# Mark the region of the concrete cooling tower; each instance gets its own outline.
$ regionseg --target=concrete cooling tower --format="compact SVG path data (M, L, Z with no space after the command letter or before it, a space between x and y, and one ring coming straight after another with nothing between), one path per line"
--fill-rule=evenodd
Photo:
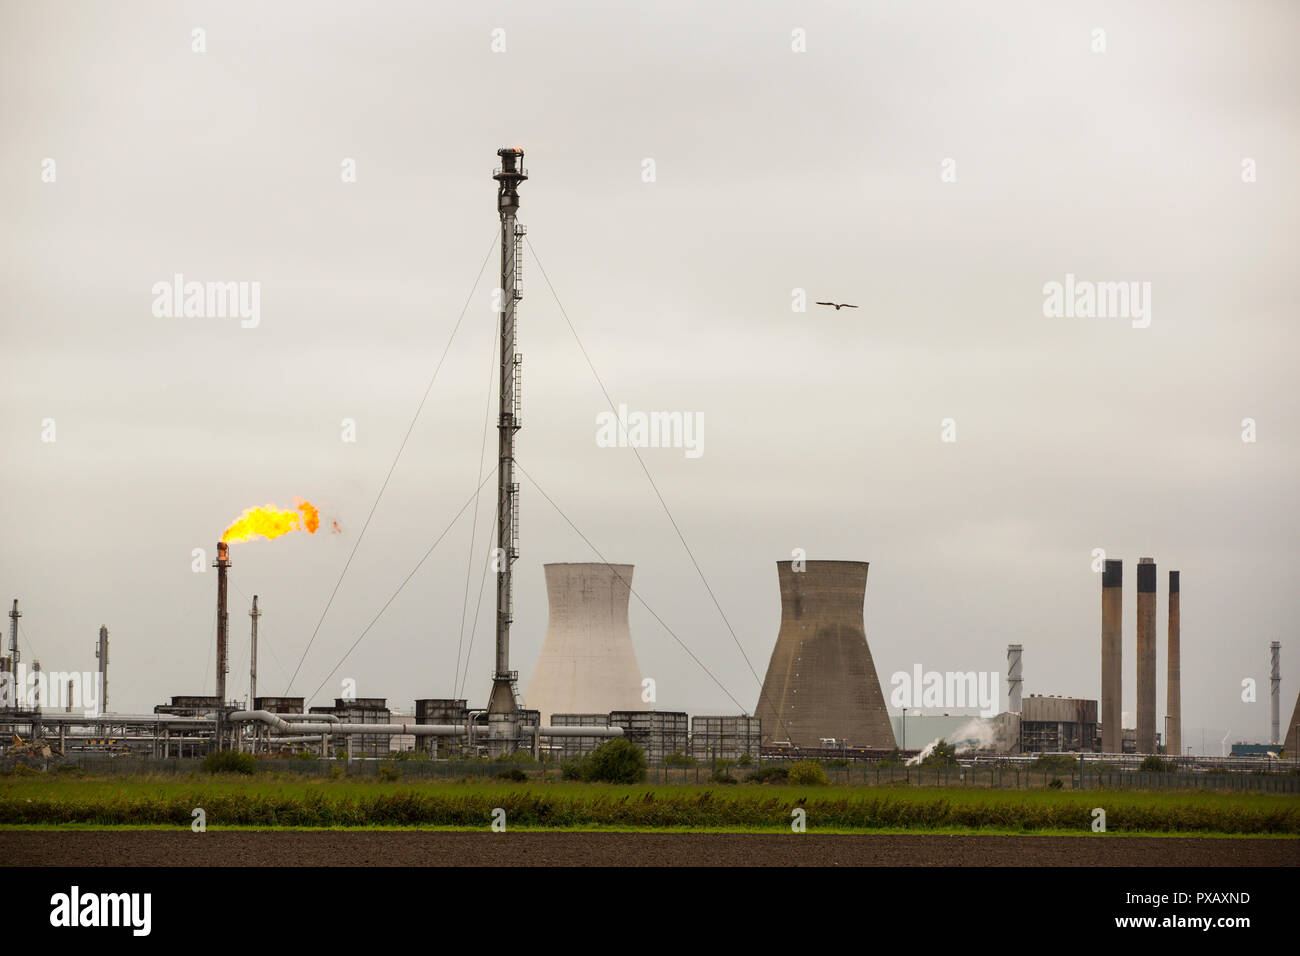
M540 711L543 724L549 723L552 714L595 713L646 708L641 699L641 677L630 633L628 613L633 566L596 563L560 563L544 565L549 607L548 626L535 673L524 697L529 707Z
M864 608L868 563L848 561L806 561L798 572L789 561L777 562L782 608L780 628L757 708L764 744L786 740L798 747L820 747L823 737L847 742L848 746L891 749L897 746L864 628Z
M1300 751L1300 696L1298 696L1289 725L1285 732L1284 751L1289 759L1295 759L1296 754Z

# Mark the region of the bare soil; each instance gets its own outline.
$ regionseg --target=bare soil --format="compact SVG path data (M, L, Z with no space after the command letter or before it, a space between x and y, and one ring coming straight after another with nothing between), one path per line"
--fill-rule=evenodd
M216 831L200 834L185 831L0 831L0 854L6 865L61 865L158 866L499 866L785 866L1293 866L1300 865L1300 840L1271 839L937 835L891 835L513 832L357 831Z

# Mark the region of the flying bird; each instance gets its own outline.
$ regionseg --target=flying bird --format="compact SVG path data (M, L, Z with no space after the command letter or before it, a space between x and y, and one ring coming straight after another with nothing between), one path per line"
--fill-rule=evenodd
M833 306L837 311L843 308L858 308L857 305L845 303L837 303L825 301L819 301L814 304L826 306Z

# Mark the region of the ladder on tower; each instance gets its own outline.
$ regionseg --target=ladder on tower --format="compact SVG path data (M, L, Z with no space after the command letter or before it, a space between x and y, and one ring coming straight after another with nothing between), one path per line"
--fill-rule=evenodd
M520 512L519 491L520 487L518 482L512 482L510 488L511 537L508 558L511 563L519 557L519 526Z
M517 429L522 427L522 366L523 358L522 353L516 352L513 358L512 411L513 428Z
M513 275L514 281L513 296L516 301L523 299L522 280L522 254L524 241L527 231L526 226L516 223L514 231L514 248Z

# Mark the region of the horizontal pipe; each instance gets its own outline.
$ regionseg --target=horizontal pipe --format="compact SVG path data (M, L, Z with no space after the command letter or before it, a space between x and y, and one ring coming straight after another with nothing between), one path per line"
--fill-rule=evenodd
M67 723L76 724L81 723L104 724L127 723L137 724L142 723L173 723L179 722L202 723L208 718L163 714L129 714L107 713L91 716L76 713L45 711L40 714L43 723ZM34 716L32 712L24 712L22 719L26 723ZM12 712L3 715L6 721L12 716Z
M279 731L297 734L309 733L338 735L353 734L431 736L454 736L467 734L466 725L435 724L397 724L326 722L315 723L301 722L290 723L283 716L263 710L255 711L235 711L230 716L231 722L260 721Z
M340 719L336 715L320 713L321 714L279 714L277 715L290 722L324 722L339 723Z
M528 727L522 728L524 734L533 735L539 732L542 737L623 737L623 728L616 726L596 726L592 727L572 726L543 726L539 728Z
M307 733L340 735L351 734L426 736L466 736L471 725L461 724L412 724L324 723L288 722L283 716L263 710L255 711L235 711L230 716L231 722L260 721L283 733L303 734ZM543 726L539 728L527 727L521 728L523 733L531 736L539 733L543 737L618 737L623 735L622 727L563 727ZM486 731L487 727L474 729Z
M310 736L273 736L269 738L269 742L274 745L279 744L304 743L321 744L321 739L320 735L314 735Z

